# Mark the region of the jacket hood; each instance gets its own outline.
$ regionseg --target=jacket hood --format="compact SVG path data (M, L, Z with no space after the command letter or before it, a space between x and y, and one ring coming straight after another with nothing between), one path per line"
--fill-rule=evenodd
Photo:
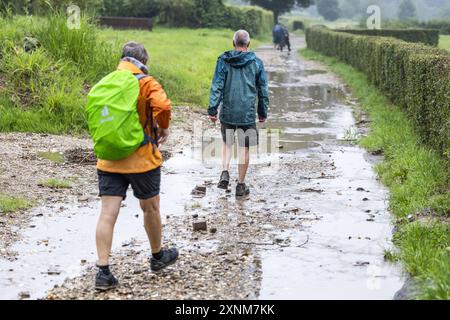
M224 61L232 66L232 67L237 68L242 68L246 66L250 63L256 60L256 56L254 52L246 52L236 51L232 50L234 51L228 51L224 53L221 57Z

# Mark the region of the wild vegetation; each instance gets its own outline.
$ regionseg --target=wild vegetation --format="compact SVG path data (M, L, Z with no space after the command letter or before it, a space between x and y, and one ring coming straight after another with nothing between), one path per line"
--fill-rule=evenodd
M85 94L89 84L97 80L114 68L118 55L113 51L111 46L97 42L96 30L87 17L83 17L80 30L69 30L66 25L66 18L59 13L47 19L17 16L13 16L1 20L0 36L2 45L0 49L0 111L2 115L0 122L0 131L17 131L78 134L85 131L85 121L83 113L83 107L85 103ZM29 52L25 50L23 41L24 37L36 37L39 44Z
M84 114L85 97L91 85L116 68L119 60L121 46L126 42L132 40L143 42L148 48L150 55L150 73L162 83L175 105L185 104L207 106L209 89L216 60L220 53L231 48L233 31L225 29L180 29L158 28L153 32L143 31L120 31L108 29L99 29L88 16L83 16L80 30L69 30L66 25L66 18L63 14L55 13L46 18L26 16L10 16L0 21L0 111L3 115L0 119L0 131L12 131L50 133L84 134L87 130ZM30 52L24 51L24 41L25 37L35 37L40 44ZM253 45L258 46L258 40L254 39Z

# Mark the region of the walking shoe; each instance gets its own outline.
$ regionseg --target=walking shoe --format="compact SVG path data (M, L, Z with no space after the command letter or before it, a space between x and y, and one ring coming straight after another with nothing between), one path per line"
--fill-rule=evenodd
M157 259L153 256L150 260L151 266L151 270L155 272L163 269L173 264L177 261L179 254L177 249L173 248L169 249L162 249L160 254L162 255L160 259Z
M236 187L236 197L244 197L249 195L250 194L250 190L248 186L244 183L238 183L238 185Z
M219 180L218 188L227 190L230 182L230 176L228 171L223 171L221 175L220 182Z
M118 281L107 268L106 270L100 268L96 276L95 283L95 289L101 291L105 291L113 289L117 287L118 285Z

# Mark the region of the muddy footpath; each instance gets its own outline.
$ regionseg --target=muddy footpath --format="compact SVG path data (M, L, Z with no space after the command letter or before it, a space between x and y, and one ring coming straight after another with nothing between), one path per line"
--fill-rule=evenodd
M233 164L231 189L227 191L216 189L221 169L216 152L206 152L211 142L220 140L218 126L208 123L205 111L190 107L175 107L173 134L168 145L164 147L165 162L162 188L162 211L165 245L176 245L181 252L179 263L160 273L152 273L149 268L149 249L137 200L130 195L123 204L115 234L111 268L120 281L119 289L103 293L93 290L95 270L95 227L100 205L97 195L95 164L89 139L36 134L0 134L0 192L32 198L35 208L12 214L0 213L0 299L371 299L392 299L405 280L400 267L384 261L384 250L391 247L392 227L388 204L388 192L377 179L372 167L381 158L370 154L355 145L355 140L367 131L364 125L369 121L359 110L357 103L342 81L319 64L303 60L295 54L276 52L271 45L255 50L265 62L270 82L271 104L269 122L259 127L270 135L271 151L254 154L248 180L252 193L248 200L236 200L234 192L237 167ZM46 187L41 183L50 177L69 181L70 187L63 189ZM305 45L303 38L293 38L293 45L297 49Z

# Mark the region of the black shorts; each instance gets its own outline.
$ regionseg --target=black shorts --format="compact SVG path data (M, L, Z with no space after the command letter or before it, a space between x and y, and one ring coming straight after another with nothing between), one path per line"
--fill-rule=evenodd
M122 197L125 201L127 194L127 190L131 184L135 197L140 200L147 200L159 195L160 194L161 176L161 167L148 172L140 174L125 174L109 173L98 170L99 188L99 196L115 196Z
M221 131L224 144L225 143L228 145L234 145L235 139L235 134L237 131L238 138L238 142L240 147L245 147L247 148L257 146L259 143L259 133L257 129L256 124L243 126L238 126L230 125L222 123L221 126Z

